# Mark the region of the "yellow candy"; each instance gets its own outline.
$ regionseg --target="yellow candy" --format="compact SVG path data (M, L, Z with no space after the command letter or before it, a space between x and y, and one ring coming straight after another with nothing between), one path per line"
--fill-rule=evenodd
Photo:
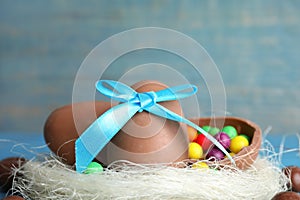
M231 141L230 148L231 152L236 153L237 153L243 148L247 146L249 146L249 142L248 141L245 137L241 136L238 136L234 137Z
M192 159L198 159L202 158L203 154L203 152L202 148L198 143L192 142L189 145L189 158Z
M235 156L235 153L231 152L229 153L231 157ZM225 158L228 158L226 155Z
M209 165L208 167L207 163L203 162L197 162L193 164L192 167L192 168L197 169L209 169Z

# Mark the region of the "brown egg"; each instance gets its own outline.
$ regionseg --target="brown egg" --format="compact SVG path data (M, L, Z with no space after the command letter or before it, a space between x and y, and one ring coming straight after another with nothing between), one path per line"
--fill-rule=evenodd
M186 159L187 155L188 140L184 125L173 121L150 114L144 111L140 113L136 113L134 117L118 132L112 140L102 151L97 157L97 160L107 165L114 160L124 159L139 163L152 163L171 162ZM48 118L45 124L44 131L44 137L51 150L64 159L67 164L73 165L75 161L74 143L81 133L102 114L113 106L107 102L83 102L65 106L54 111ZM167 88L167 86L155 81L145 81L137 83L132 87L139 92L156 91ZM178 101L160 102L161 105L178 114L182 115L181 107ZM73 115L74 111L77 113L75 117Z
M289 191L287 192L281 192L275 195L272 199L273 200L300 200L300 195L295 192L291 192Z
M258 155L261 144L261 139L262 135L261 130L257 125L249 120L241 118L235 117L218 117L214 118L208 118L192 119L190 120L197 124L201 127L205 125L209 125L215 127L221 128L228 125L232 125L233 126L237 129L238 133L242 133L245 134L251 138L252 138L249 145L236 154L233 158L235 160L236 166L240 169L246 169L250 167L256 159ZM231 165L231 161L227 158L218 162L222 165Z
M25 163L25 159L23 158L15 157L11 157L0 161L0 186L2 191L6 191L8 190L12 187L13 175L13 169L18 168L24 164Z
M289 178L291 183L291 187L292 191L296 192L300 192L300 168L295 166L290 166L283 168L283 171L285 175Z
M180 161L188 158L188 138L186 130L186 126L177 122L160 117L147 112L141 112L135 114L132 118L119 132L105 148L98 157L101 161L107 164L117 160L125 159L137 163L166 163ZM167 88L167 86L156 81L143 81L131 86L138 92L158 91ZM183 116L181 107L178 101L169 101L158 103L161 105L177 114Z
M9 196L3 199L4 200L25 200L25 199L19 196Z
M52 112L48 118L45 124L44 129L44 137L46 142L51 150L65 161L66 164L73 165L75 162L75 142L77 138L81 135L83 131L91 125L97 118L111 107L111 103L98 101L96 102L83 102L67 105L57 109ZM72 116L74 112L76 112L76 116Z

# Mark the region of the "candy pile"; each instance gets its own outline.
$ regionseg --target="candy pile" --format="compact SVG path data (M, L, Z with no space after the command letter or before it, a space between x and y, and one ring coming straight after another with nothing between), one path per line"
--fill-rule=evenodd
M229 125L225 126L221 129L214 127L208 126L206 125L201 128L213 136L214 136L217 141L226 149L227 149L231 156L233 156L241 151L245 147L250 145L251 139L249 136L241 133L238 133L237 129L233 126ZM206 138L203 134L199 132L195 129L191 127L188 127L188 133L190 142L189 145L189 158L198 160L199 159L203 159L218 160L216 161L222 160L226 157L222 151L217 147L214 146L210 140Z

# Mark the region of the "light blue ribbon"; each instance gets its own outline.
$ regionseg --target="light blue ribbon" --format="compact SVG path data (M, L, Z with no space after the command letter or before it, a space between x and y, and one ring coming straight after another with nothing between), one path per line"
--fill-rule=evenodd
M96 89L103 94L112 99L123 103L117 105L111 108L103 114L89 126L75 142L75 148L76 162L75 164L77 172L83 172L96 156L115 135L131 118L135 113L144 111L144 110L161 117L184 123L194 128L203 134L229 158L234 165L235 163L231 156L221 144L213 137L211 135L195 124L179 115L156 103L167 101L182 99L197 93L197 87L193 85L183 85L164 89L156 92L152 91L143 93L138 93L130 87L120 82L109 80L101 80L96 83ZM110 89L104 85L110 86L113 89Z

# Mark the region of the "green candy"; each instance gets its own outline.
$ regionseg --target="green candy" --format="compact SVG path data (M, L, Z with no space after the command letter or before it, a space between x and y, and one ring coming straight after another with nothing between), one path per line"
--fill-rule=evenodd
M207 132L210 132L208 131L212 128L210 126L206 125L201 128ZM198 134L200 134L199 131Z
M220 129L216 127L211 127L211 130L210 128L209 133L213 136L214 136L220 132Z
M227 134L230 138L231 139L232 139L238 135L236 134L238 134L236 129L234 127L229 125L230 126L227 126L223 127L222 131L220 132L223 132Z
M83 172L86 174L90 174L103 172L103 168L102 165L96 162L91 162L87 167L87 169Z
M213 127L206 125L202 127L202 129L209 133L210 133L210 135L214 136L221 131L219 130L221 129L215 128L217 127ZM198 130L198 134L202 134L199 132Z

